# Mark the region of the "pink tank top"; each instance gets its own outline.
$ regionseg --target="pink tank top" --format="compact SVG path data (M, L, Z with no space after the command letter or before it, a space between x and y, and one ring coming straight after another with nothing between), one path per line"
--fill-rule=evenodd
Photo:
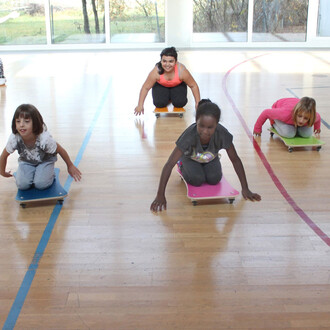
M182 82L179 77L178 66L176 63L175 68L175 72L174 79L170 80L166 80L164 77L164 74L161 74L158 83L163 86L166 87L174 87L182 83Z

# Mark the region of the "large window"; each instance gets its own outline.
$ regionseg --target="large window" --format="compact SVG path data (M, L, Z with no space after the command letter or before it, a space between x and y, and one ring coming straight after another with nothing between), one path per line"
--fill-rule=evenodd
M53 44L62 43L70 44L93 43L101 43L105 42L104 10L104 0L94 0L89 1L83 0L72 0L68 1L58 0L50 0L50 13L51 39Z
M140 48L144 47L157 48L175 45L179 48L210 47L234 48L239 47L315 47L330 48L330 0L0 0L0 50L53 49L91 49Z
M251 21L253 18L253 28L250 32L252 42L302 42L306 41L308 0L204 0L194 0L193 37L193 42L246 42L248 38L249 7L251 11ZM329 8L329 0L323 0ZM329 18L329 9L327 15Z
M247 41L248 7L248 0L194 0L193 15L193 42L242 42Z
M111 42L116 43L151 42L165 42L165 19L164 0L153 1L149 0L110 0L110 22Z
M0 1L0 45L8 45L19 44L23 45L54 44L78 44L107 43L106 36L110 36L108 40L112 43L163 43L165 39L165 0L107 0L106 5L104 0L10 0Z
M308 10L308 0L255 0L254 3L253 28L253 34L252 41L271 42L288 42L305 41L306 39L307 16Z
M17 45L40 44L47 44L45 17L45 8L43 2L33 0L29 1L18 1L9 0L5 1L0 1L0 44L7 45Z
M320 0L319 6L318 23L318 35L323 37L327 36L328 38L330 35L330 1L328 0Z

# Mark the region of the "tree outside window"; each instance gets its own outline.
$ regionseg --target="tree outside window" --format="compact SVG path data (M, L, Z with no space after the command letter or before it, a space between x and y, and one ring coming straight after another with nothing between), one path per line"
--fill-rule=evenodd
M253 41L263 41L282 42L288 41L292 42L297 41L305 41L306 39L308 4L308 0L255 0L254 3L253 32Z
M152 42L165 42L165 0L110 0L110 28L111 42L116 43Z

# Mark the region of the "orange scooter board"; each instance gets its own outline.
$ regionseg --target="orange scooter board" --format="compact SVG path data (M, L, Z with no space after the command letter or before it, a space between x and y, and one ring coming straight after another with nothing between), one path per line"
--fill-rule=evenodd
M159 118L161 114L178 114L181 119L186 110L183 108L178 108L174 107L173 110L174 111L169 111L168 107L163 107L165 108L155 108L154 112L156 116L156 118Z
M197 187L187 183L183 177L182 173L178 164L177 165L177 172L186 185L187 191L187 196L192 202L194 206L197 205L198 201L201 200L216 199L220 199L227 198L231 205L239 193L236 189L232 187L228 181L223 176L221 180L218 184L214 185L210 185L205 183Z

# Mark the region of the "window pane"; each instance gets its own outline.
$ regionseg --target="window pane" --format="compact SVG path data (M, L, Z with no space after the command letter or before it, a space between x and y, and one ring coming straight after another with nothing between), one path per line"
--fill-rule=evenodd
M195 0L193 8L193 42L245 42L247 39L248 5L248 0Z
M34 0L30 1L22 1L19 6L16 1L0 1L0 44L5 45L17 45L46 44L47 40L46 35L45 12L43 3L38 4Z
M110 5L110 27L111 43L137 43L142 42L144 43L165 42L165 17L164 19L165 11L164 0L142 0L138 1L134 0L110 0L109 7Z
M328 0L320 0L319 6L318 23L318 36L324 36L322 37L328 36L326 37L330 36L330 1Z
M104 8L104 0L72 0L68 1L62 0L50 0L50 9L51 33L52 43L59 44L75 44L98 43L105 43Z
M253 32L252 41L271 42L294 42L299 41L301 42L306 40L307 15L308 9L308 0L254 0Z

